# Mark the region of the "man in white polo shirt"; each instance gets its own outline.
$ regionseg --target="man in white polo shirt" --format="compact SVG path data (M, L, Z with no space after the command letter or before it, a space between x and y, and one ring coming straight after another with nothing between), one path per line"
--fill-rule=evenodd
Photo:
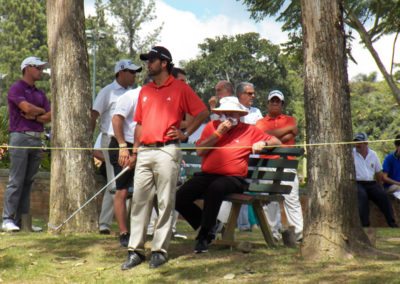
M119 148L119 150L109 150L109 154L110 162L114 169L114 175L118 175L125 167L129 166L129 159L132 154L134 139L134 130L136 126L136 122L133 119L141 87L137 88L126 92L117 99L116 106L112 118L112 127L110 128L108 133L111 138L109 146L110 149L114 149ZM133 181L134 171L132 168L116 180L116 190L114 198L114 212L119 228L119 237L121 246L127 247L130 237L127 226L127 210L126 201L128 197L128 191L129 187L133 187Z
M364 133L359 133L355 136L354 141L358 141L360 143L355 144L355 148L353 148L353 154L355 165L357 186L359 213L362 226L367 227L370 225L369 220L369 200L372 200L378 207L384 215L388 225L391 227L398 227L395 221L391 205L389 200L381 185L376 180L381 180L382 174L382 169L380 161L375 152L368 147L368 136Z
M91 119L92 129L94 130L97 118L100 117L100 130L102 134L101 147L104 148L108 148L111 140L107 134L111 126L111 120L115 107L116 102L118 98L134 85L136 72L140 72L142 68L132 63L131 60L124 59L117 62L114 69L115 79L112 83L103 88L99 93L95 100L91 114ZM110 194L110 189L114 188L116 184L111 184L104 193L102 207L99 220L99 231L103 234L110 234L110 228L113 218L113 195ZM103 151L107 172L107 180L109 181L114 178L113 168L110 163L109 155L107 151Z

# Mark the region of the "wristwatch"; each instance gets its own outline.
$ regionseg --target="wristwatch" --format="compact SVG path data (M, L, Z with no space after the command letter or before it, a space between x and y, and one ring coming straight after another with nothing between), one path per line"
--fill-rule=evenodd
M119 148L126 148L127 147L127 143L121 143L120 145L119 143Z
M189 131L185 131L183 134L184 136L188 138L190 135L188 132Z

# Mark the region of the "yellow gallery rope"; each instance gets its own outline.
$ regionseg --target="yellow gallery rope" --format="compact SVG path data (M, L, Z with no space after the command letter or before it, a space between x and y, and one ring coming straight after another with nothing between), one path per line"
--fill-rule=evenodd
M89 151L98 150L119 150L119 148L104 148L82 147L55 147L39 146L35 147L29 146L20 146L0 145L0 148L7 149L32 149L55 150L74 151L91 150ZM346 145L351 145L356 144L361 142L358 141L343 141L339 142L314 143L295 144L290 146L295 147L315 147L323 146ZM232 149L251 148L253 146L235 146L237 147L231 146L233 147L177 147L177 149L184 150L188 150L199 149L203 150L212 149L217 149L221 148ZM397 139L383 139L381 140L372 140L366 141L369 143L377 143L392 142ZM281 146L265 146L265 148L275 148ZM147 147L150 149L160 149L162 148L153 147L155 148Z

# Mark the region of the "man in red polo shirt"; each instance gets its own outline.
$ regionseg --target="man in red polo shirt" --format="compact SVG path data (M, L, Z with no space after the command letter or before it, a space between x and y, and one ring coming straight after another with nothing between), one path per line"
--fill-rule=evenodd
M262 119L257 121L256 126L263 131L268 134L276 136L281 141L283 145L295 145L295 138L298 132L297 123L294 117L283 114L284 97L283 93L277 90L269 92L267 106L268 114ZM297 241L302 240L303 224L303 218L301 206L299 199L299 184L297 174L294 181L286 184L292 185L292 189L290 194L284 196L284 207L289 225L294 226ZM281 221L280 207L278 202L270 202L264 209L266 216L271 227L274 238L279 239L281 238L280 230L282 226ZM279 157L267 156L271 159Z
M134 119L137 123L135 130L134 149L131 159L131 167L136 163L135 169L134 190L132 199L131 220L131 233L128 248L128 258L121 268L123 270L131 269L145 260L145 251L146 231L153 205L154 194L157 194L157 198L159 214L154 231L151 250L150 268L155 268L167 262L167 251L171 235L172 223L172 216L175 205L176 186L180 169L181 153L179 149L180 141L184 140L197 129L208 116L208 110L202 101L186 83L176 79L170 74L173 66L171 53L165 48L160 46L155 46L148 53L140 55L140 59L147 61L148 73L154 80L141 88ZM193 117L193 121L187 126L184 133L178 128L185 113L189 113Z
M215 236L213 231L221 204L225 196L232 193L242 193L248 186L245 177L247 176L249 155L253 152L257 152L267 145L281 145L280 141L275 137L262 132L254 126L241 122L240 118L248 114L248 109L241 105L237 97L230 96L220 99L220 107L213 109L213 112L219 115L220 119L209 122L205 127L197 143L198 149L197 154L203 157L201 171L183 185L177 193L176 202L176 209L188 222L196 230L200 227L195 248L195 253L207 252L209 244ZM203 211L193 202L198 199L204 199ZM211 149L208 147L217 147Z

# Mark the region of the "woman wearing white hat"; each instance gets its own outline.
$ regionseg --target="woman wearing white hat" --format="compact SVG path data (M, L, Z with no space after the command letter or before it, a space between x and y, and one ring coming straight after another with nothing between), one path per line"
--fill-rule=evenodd
M277 138L264 133L252 125L241 123L240 118L248 113L247 109L239 103L237 97L223 97L220 102L220 107L211 110L221 116L219 120L211 121L206 125L196 145L199 147L197 154L202 157L202 172L197 174L180 188L176 197L176 209L189 223L196 230L200 227L195 248L196 253L207 252L209 244L214 237L212 230L215 225L218 212L225 195L233 193L241 193L248 187L245 179L248 169L248 159L250 154L261 151L265 146L280 145L281 143ZM193 202L198 199L204 199L203 211Z

